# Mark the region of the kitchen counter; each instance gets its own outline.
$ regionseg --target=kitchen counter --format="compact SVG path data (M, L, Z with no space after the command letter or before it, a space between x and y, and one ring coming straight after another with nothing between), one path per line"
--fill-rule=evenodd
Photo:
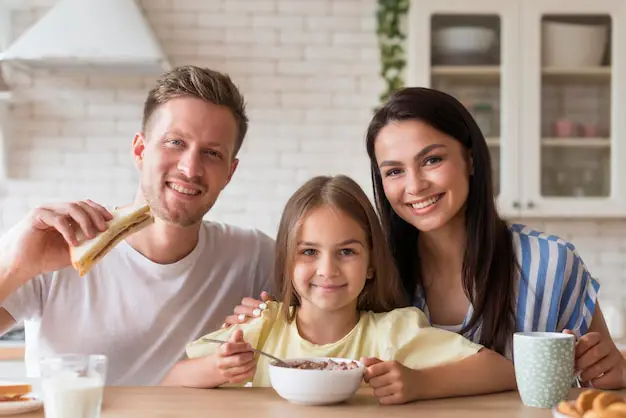
M8 341L0 341L0 361L24 361L25 346L24 342L20 342L18 341L14 342Z
M281 398L270 388L237 388L197 389L173 387L106 387L101 418L165 417L222 416L232 415L241 417L272 418L294 416L305 418L357 417L362 418L387 416L412 418L417 417L442 418L462 416L466 418L516 418L548 418L552 416L550 409L541 409L524 406L517 392L416 402L397 406L381 406L368 388L360 389L358 393L346 403L326 406L302 406L291 403ZM45 414L41 411L20 415L24 418L43 418ZM581 389L571 389L570 398L574 399Z

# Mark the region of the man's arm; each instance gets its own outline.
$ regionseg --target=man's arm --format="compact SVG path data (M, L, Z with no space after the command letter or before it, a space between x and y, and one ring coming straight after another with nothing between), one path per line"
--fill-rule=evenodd
M7 262L8 261L0 256L0 335L4 335L15 326L17 322L11 314L2 306L9 296L15 292L19 288L31 278L22 275ZM7 237L4 237L4 239L0 240L0 244L6 245ZM0 245L1 250L4 245Z
M54 204L35 209L0 238L0 307L5 305L7 298L35 278L44 273L55 271L70 265L69 245L77 245L77 231L80 230L86 238L94 237L98 232L106 230L106 221L111 219L112 215L102 206L94 202L88 201ZM7 318L8 312L5 307L6 315L0 316L0 331L10 324L12 319ZM21 300L13 303L13 308L22 310L24 305Z
M13 249L11 246L11 235L10 233L0 238L0 254L4 254L5 256L0 255L0 307L4 303L7 298L20 287L32 278L27 274L11 259L10 254ZM0 333L2 330L2 325L5 321L4 314L0 318ZM2 309L7 315L6 309Z

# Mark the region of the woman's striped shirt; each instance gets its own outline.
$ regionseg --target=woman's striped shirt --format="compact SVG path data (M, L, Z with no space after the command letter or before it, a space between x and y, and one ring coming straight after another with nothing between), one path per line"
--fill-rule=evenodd
M571 330L579 337L587 332L594 313L600 283L592 277L572 244L556 236L547 234L520 224L513 224L510 228L513 240L514 248L519 266L516 284L515 301L516 331L539 331L560 332L565 329ZM417 288L414 304L429 316L422 287ZM464 335L469 339L477 343L480 337L481 325L479 320L478 325ZM456 327L441 327L459 331L470 318L472 311L471 305L464 322ZM512 336L507 356L510 356Z

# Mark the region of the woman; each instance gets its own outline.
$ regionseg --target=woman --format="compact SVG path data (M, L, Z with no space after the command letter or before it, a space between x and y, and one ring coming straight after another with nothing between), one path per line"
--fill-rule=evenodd
M405 289L414 299L414 303L425 312L434 326L455 331L511 359L513 333L517 331L561 331L574 333L579 339L576 350L576 366L582 381L599 388L617 388L626 386L626 361L612 342L596 297L600 285L590 274L571 243L518 224L509 225L497 214L493 192L490 155L483 135L468 111L453 97L440 91L424 88L407 88L399 91L375 114L368 128L366 140L377 208L398 266ZM236 313L250 314L250 307L237 307ZM246 300L243 305L258 306L258 302ZM229 317L229 323L245 318Z

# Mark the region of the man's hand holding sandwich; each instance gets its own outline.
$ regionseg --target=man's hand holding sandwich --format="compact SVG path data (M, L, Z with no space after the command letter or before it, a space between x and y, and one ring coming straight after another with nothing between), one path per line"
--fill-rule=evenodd
M63 268L72 265L83 275L115 245L125 237L153 222L149 207L145 205L138 207L128 207L111 212L101 205L91 200L61 203L38 208L9 231L0 242L0 280L9 281L0 285L0 301L17 288L34 276Z

